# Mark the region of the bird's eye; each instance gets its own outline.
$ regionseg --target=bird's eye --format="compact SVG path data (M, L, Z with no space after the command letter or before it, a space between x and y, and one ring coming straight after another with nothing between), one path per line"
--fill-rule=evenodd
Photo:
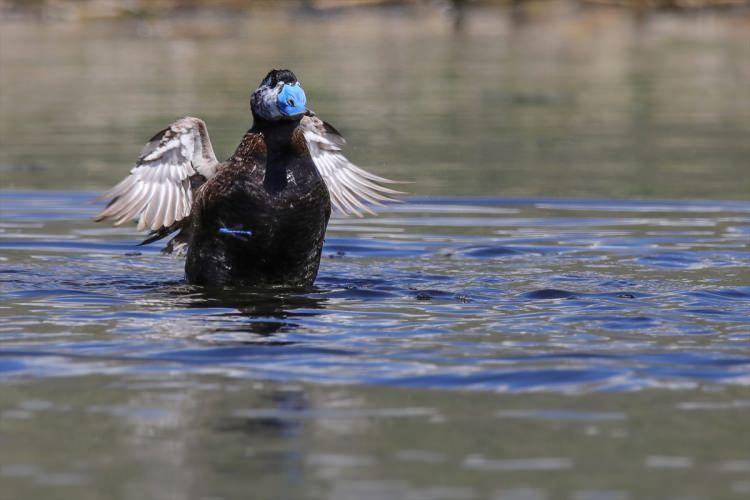
M287 102L290 106L294 107L295 105L295 104L294 100L290 98Z

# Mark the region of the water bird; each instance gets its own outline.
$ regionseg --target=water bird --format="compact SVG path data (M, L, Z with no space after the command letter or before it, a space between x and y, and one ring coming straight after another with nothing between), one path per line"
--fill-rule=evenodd
M150 233L141 245L176 234L162 251L186 254L185 275L189 283L210 286L280 286L303 287L312 285L318 272L324 237L332 206L343 214L361 216L363 212L373 213L370 206L393 202L403 193L387 186L396 182L368 172L352 164L341 152L346 141L335 128L307 108L306 95L296 76L290 70L271 70L252 94L250 105L253 123L232 155L224 163L217 160L204 121L193 117L181 118L153 136L143 149L129 176L98 198L109 202L95 221L112 221L116 227L132 220L138 220L138 230L149 229Z

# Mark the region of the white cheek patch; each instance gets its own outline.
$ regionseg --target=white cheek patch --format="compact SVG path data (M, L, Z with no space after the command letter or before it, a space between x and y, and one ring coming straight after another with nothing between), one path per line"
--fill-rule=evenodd
M255 91L253 100L255 108L255 113L266 120L273 120L281 118L283 116L278 107L278 95L284 84L283 82L278 82L275 88L263 87Z

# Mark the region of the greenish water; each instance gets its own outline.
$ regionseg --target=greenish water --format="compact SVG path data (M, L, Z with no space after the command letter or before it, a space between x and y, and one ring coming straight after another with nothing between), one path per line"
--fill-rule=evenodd
M653 17L643 24L609 9L578 11L564 5L513 16L507 10L471 9L460 33L434 9L354 10L325 16L254 10L249 16L85 23L0 22L0 316L0 499L276 499L532 500L741 499L750 495L750 163L750 20L741 16ZM133 226L115 229L93 223L95 194L125 176L146 138L185 113L205 118L219 155L228 155L249 123L248 95L270 66L294 69L305 86L310 106L349 137L348 157L379 174L411 181L412 198L369 219L332 219L316 289L303 292L233 291L217 293L184 284L181 260L160 255L157 246L139 247Z
M309 16L259 11L246 17L86 24L3 24L0 36L1 136L0 163L5 188L101 189L122 178L145 140L175 118L188 114L205 119L220 156L230 154L249 123L249 95L270 67L291 67L304 83L311 107L350 138L349 156L383 174L415 181L414 194L521 196L688 198L747 199L750 188L750 29L741 16L656 17L642 25L616 11L594 10L581 13L562 7L515 24L505 10L472 10L459 34L434 10L365 10L330 16Z
M197 377L164 373L128 377L110 376L47 380L44 384L4 384L1 429L4 449L0 469L4 498L178 498L472 499L505 499L745 498L750 488L750 463L747 421L750 401L747 389L700 393L655 390L633 394L566 397L555 395L503 395L343 386L339 387L299 384L284 386L214 377Z

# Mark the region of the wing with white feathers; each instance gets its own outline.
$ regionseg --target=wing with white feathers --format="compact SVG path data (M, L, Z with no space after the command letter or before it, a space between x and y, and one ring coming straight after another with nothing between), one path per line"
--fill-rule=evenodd
M219 164L215 156L204 122L198 118L186 117L176 121L153 137L145 147L129 176L99 198L110 200L106 208L96 217L96 221L112 220L116 226L137 218L138 230L149 229L153 231L170 227L189 215L192 203L191 177L198 175L208 179L213 176Z
M362 211L375 214L366 204L382 206L384 202L399 202L392 196L406 193L387 188L381 184L393 184L397 182L370 173L351 163L341 152L345 140L335 128L313 115L308 115L302 118L300 125L313 161L328 189L333 207L346 215L362 216Z

